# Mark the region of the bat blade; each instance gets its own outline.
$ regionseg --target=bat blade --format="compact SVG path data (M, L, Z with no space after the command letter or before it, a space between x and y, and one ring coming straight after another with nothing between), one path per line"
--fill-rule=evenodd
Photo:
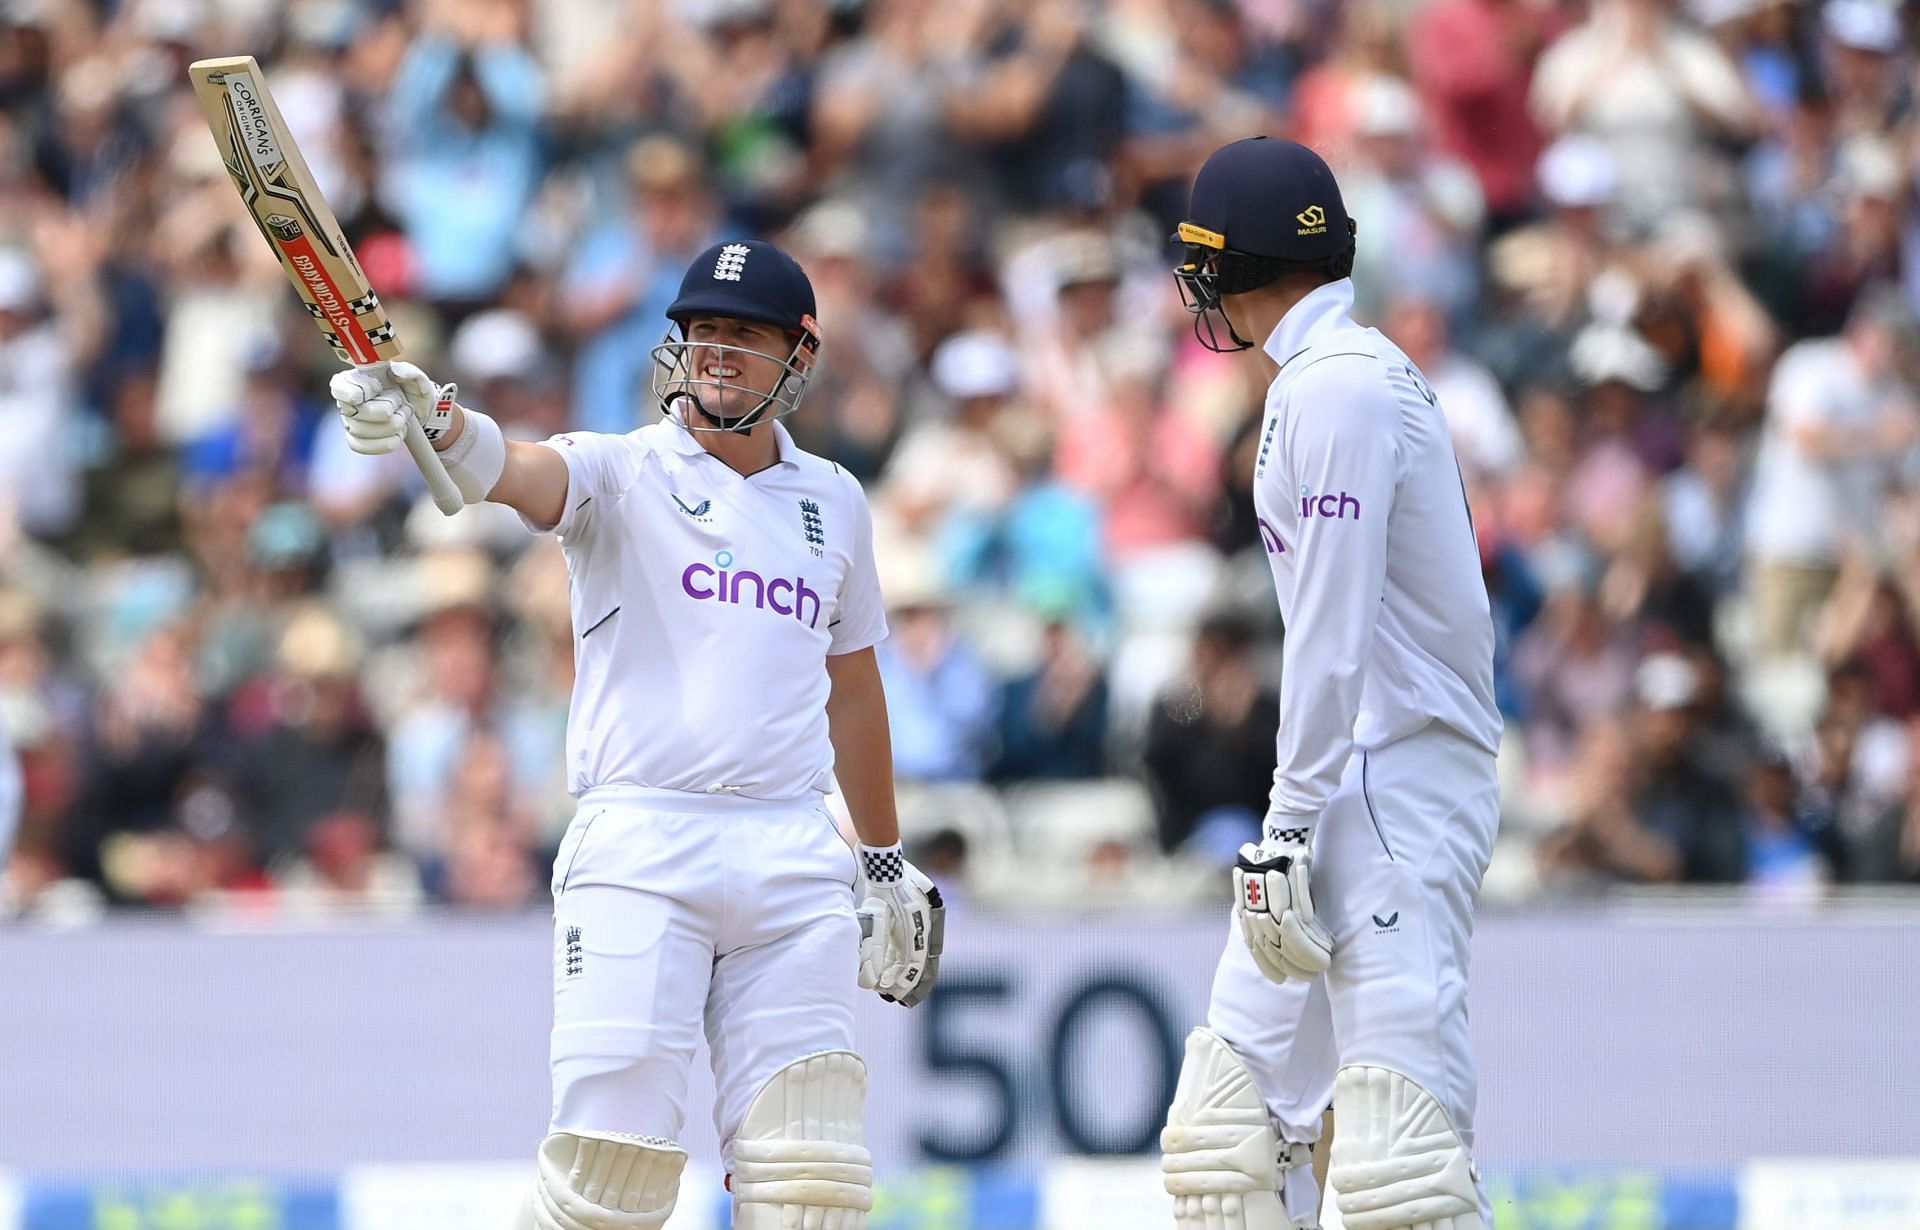
M375 293L280 112L253 56L202 59L189 65L188 74L228 174L259 231L275 253L314 321L341 361L362 366L401 357L402 349L383 304ZM465 503L417 421L410 421L405 442L442 512L451 515Z
M359 365L397 357L402 353L384 309L353 252L251 56L196 61L189 68L189 76L228 173L261 234L273 248L306 307L341 359Z

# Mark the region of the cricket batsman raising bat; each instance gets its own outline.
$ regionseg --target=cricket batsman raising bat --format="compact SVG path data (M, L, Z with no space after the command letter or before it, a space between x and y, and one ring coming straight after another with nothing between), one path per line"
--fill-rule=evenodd
M388 370L402 383L417 386L426 378L413 364L393 363L402 353L394 328L346 240L268 90L257 62L249 56L200 60L189 66L189 77L208 120L224 164L258 228L274 250L307 309L340 358L361 368ZM411 415L401 440L424 475L438 509L450 516L466 502L431 445L450 417L454 388L450 385L433 391L426 417ZM392 408L398 413L407 407L397 400Z
M812 285L798 263L770 243L716 244L691 262L654 351L653 421L626 434L573 432L540 443L510 440L488 415L450 402L435 447L464 499L511 506L532 531L557 535L568 566L576 667L565 755L577 811L554 860L552 1114L515 1230L659 1230L672 1214L681 1181L689 1070L704 1034L718 1097L714 1112L738 1230L864 1230L874 1175L862 1132L867 1069L852 1045L856 988L911 1008L933 988L944 942L939 892L901 855L887 711L873 646L886 635L868 505L858 481L833 463L800 450L778 419L801 405L822 343ZM383 452L444 400L435 383L409 364L341 371L330 387L356 451ZM823 803L837 784L860 842L850 850Z

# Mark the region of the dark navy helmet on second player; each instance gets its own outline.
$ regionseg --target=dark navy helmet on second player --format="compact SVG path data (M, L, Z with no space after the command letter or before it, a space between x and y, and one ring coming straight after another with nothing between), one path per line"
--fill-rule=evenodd
M789 254L762 240L744 240L713 245L694 259L683 277L679 293L666 312L673 325L652 353L655 365L652 389L662 410L691 430L747 431L760 422L782 417L798 408L814 368L821 342L813 288L804 270ZM728 350L769 360L783 369L776 384L751 411L730 418L720 415L717 395L711 408L701 397L703 390L716 394L741 387L721 377L710 377L693 369L694 343L687 338L690 321L718 317L749 321L779 327L792 342L784 354L704 341L696 348L724 356ZM687 400L706 423L705 427L676 412L675 402Z
M1304 145L1282 139L1254 137L1230 143L1211 155L1195 177L1186 220L1178 225L1176 237L1184 246L1184 260L1175 271L1187 309L1195 316L1195 336L1213 351L1245 350L1257 343L1240 337L1220 310L1221 297L1256 290L1295 270L1320 269L1337 278L1351 271L1356 230L1330 168L1318 154ZM1223 324L1232 345L1221 342L1215 320Z

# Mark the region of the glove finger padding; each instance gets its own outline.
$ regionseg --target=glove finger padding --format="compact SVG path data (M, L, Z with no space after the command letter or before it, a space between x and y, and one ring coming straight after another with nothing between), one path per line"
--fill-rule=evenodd
M1330 966L1332 945L1330 936L1315 917L1310 888L1310 859L1304 846L1292 842L1278 848L1244 845L1234 871L1235 909L1241 924L1242 937L1257 965L1271 981L1312 980Z
M348 434L349 447L358 452L370 455L382 455L391 452L402 445L407 423L407 409L399 393L391 389L384 389L373 397L350 407L342 403L343 424Z
M1331 937L1317 918L1311 895L1307 861L1303 858L1294 861L1286 876L1291 904L1280 920L1282 948L1289 963L1308 971L1309 975L1323 973L1330 966L1332 946Z
M417 365L404 361L394 361L388 364L388 373L393 384L405 397L408 407L418 419L430 440L438 440L450 426L452 404L457 391L456 384L438 385Z
M875 895L867 898L856 911L861 924L862 938L860 946L859 985L864 989L881 990L891 986L904 963L899 937L901 929L896 922L897 909L887 897Z
M339 406L343 415L350 415L353 408L377 395L387 385L380 377L381 370L386 366L382 363L360 368L347 369L335 374L329 382L329 393Z
M1240 919L1243 939L1256 965L1269 980L1278 983L1286 981L1292 974L1279 961L1280 932L1277 922L1269 916L1242 912Z
M899 878L864 883L862 900L856 911L861 930L858 979L860 987L878 992L883 999L910 1007L925 999L935 981L944 940L944 907L937 889L924 874L903 861Z
M438 396L438 388L428 375L417 365L407 361L397 360L387 364L387 372L392 382L404 391L410 402L417 406L430 403Z

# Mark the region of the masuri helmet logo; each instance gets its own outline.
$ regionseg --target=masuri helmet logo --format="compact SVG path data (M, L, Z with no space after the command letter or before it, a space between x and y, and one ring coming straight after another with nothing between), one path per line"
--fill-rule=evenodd
M1296 215L1296 219L1301 225L1297 235L1324 234L1327 228L1325 210L1319 205L1312 205Z

